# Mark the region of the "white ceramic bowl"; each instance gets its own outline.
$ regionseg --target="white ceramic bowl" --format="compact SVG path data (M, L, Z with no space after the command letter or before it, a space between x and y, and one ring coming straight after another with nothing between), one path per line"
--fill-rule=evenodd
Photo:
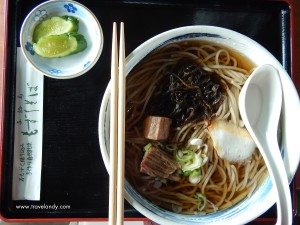
M135 65L149 53L155 49L161 46L175 41L189 39L211 41L220 44L243 54L258 66L264 64L272 64L278 69L282 82L283 89L282 126L282 146L284 153L284 161L289 181L291 181L298 167L300 156L300 143L296 128L300 127L300 108L299 97L291 79L282 66L266 49L251 39L241 34L224 28L209 26L189 26L167 31L156 36L147 41L134 50L126 59L126 74L128 75ZM258 217L266 211L275 203L276 197L276 193L272 187L271 179L267 178L251 197L243 200L237 204L225 210L215 213L203 216L195 215L185 215L173 213L158 207L144 198L125 180L125 197L129 203L145 216L160 224L186 224L190 225L195 224L244 224ZM99 137L102 156L107 169L109 168L109 105L110 89L108 85L102 102L99 119Z
M22 50L26 58L35 69L48 76L53 78L64 79L73 78L81 75L85 73L93 67L99 58L101 54L103 46L103 34L101 26L95 15L86 7L78 2L66 0L50 0L52 1L47 1L37 6L28 14L23 23L20 34L20 42ZM79 21L79 28L78 33L83 34L87 42L87 47L83 52L60 58L45 58L38 55L33 51L33 43L32 38L34 29L36 25L45 19L54 16L62 16L67 15L76 17Z

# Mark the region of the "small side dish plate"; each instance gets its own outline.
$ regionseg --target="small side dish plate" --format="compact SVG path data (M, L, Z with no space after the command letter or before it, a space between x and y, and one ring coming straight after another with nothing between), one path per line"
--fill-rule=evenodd
M73 78L82 75L92 68L99 58L101 54L103 46L103 34L101 26L96 16L85 6L75 1L56 0L54 1L49 1L42 3L36 7L28 14L23 23L20 34L20 42L22 50L26 58L32 65L36 69L47 76L59 79L64 79ZM36 54L33 49L33 33L36 26L38 24L42 21L53 16L65 16L63 15L74 16L79 20L79 28L78 33L82 34L86 38L87 44L87 48L83 51L79 53L60 58L45 58Z

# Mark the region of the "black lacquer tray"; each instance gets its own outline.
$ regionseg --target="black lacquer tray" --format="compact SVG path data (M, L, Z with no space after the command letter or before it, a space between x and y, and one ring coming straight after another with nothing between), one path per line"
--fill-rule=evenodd
M291 69L291 30L290 25L291 13L289 3L282 1L232 1L228 0L168 1L106 1L94 0L78 1L88 7L97 17L101 24L104 34L104 46L102 54L96 65L86 74L77 78L66 80L58 80L46 77L44 82L44 115L43 148L41 191L41 200L37 202L27 201L12 201L12 178L15 87L16 65L16 53L19 46L19 34L22 22L29 11L43 1L35 0L8 1L6 67L4 87L5 87L3 142L2 162L1 213L3 218L15 220L17 219L28 220L32 219L51 220L66 218L83 220L90 219L105 219L108 215L108 175L101 157L98 136L98 117L103 94L110 78L111 38L113 21L125 23L126 51L126 56L139 45L148 39L162 32L178 27L192 25L211 25L225 27L239 32L255 40L271 52L283 65L290 75ZM45 209L18 209L17 205L55 205L67 206L59 210ZM125 218L145 218L127 203L125 203ZM273 207L255 222L260 223L275 219L277 208ZM292 193L294 189L291 183Z

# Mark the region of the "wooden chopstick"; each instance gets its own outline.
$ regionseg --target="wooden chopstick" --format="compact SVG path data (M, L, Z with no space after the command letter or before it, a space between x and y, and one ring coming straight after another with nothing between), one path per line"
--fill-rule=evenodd
M119 89L118 102L118 165L117 188L117 225L123 224L124 216L124 179L125 171L124 173L125 167L125 88L126 84L125 73L125 46L124 27L124 23L120 23L120 41L119 52L119 86L118 91Z
M114 21L113 26L111 68L111 101L110 105L111 109L110 116L110 165L109 192L109 225L119 225L123 224L124 218L124 187L125 153L125 90L126 86L125 71L125 46L124 23L120 23L120 30L119 63L118 60L117 31L117 25Z
M118 149L117 134L118 125L116 119L118 115L117 102L118 104L118 92L117 94L118 86L118 57L117 34L117 24L115 23L113 24L112 45L111 68L111 82L110 111L110 168L109 175L110 173L109 182L109 225L116 225L116 208L117 202L116 198L117 176L117 147Z

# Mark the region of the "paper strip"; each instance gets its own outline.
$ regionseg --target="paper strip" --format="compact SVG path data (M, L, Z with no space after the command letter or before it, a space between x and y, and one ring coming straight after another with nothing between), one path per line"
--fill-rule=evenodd
M14 152L13 183L13 189L12 200L40 200L41 169L42 161L42 148L43 126L43 99L44 79L44 75L36 71L26 60L20 48L17 48L17 64L16 85L15 118Z

